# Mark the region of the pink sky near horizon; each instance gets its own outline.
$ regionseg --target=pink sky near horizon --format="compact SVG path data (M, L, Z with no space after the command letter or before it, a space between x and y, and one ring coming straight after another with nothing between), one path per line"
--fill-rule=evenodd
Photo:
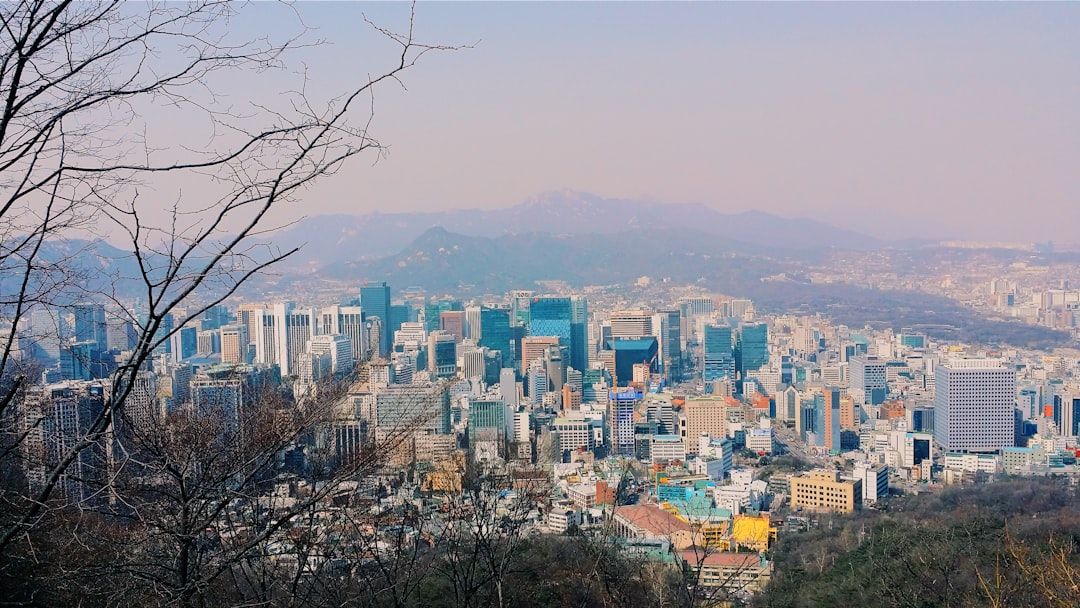
M726 213L755 209L791 217L813 217L869 232L878 216L914 229L928 221L974 239L1079 241L1068 228L1080 222L1080 43L1080 4L704 3L421 3L416 6L417 34L422 41L476 46L427 56L403 77L407 90L391 85L377 91L373 134L390 145L386 158L362 157L306 193L299 209L307 215L507 207L545 190L568 188L607 197L705 203ZM390 48L372 39L360 13L399 30L407 20L408 4L300 3L293 7L328 45L300 53L317 91L378 70L393 56ZM237 27L274 31L285 12L257 2L243 11L255 20ZM266 85L258 84L249 93L264 94Z

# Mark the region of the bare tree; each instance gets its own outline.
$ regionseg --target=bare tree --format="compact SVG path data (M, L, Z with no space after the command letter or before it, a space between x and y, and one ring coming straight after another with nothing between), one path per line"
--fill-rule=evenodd
M359 154L381 152L384 146L369 134L376 85L394 81L428 51L445 48L414 42L411 24L400 34L368 24L398 48L388 67L320 101L307 92L305 75L290 72L289 53L307 43L301 21L297 36L278 41L267 38L237 39L230 21L259 8L212 0L187 3L19 0L0 6L0 313L0 466L9 482L0 491L0 571L11 566L15 555L33 555L32 534L38 527L69 515L53 510L58 488L81 457L107 443L142 370L175 330L230 296L243 282L296 251L278 249L266 241L273 210L296 199L303 190ZM111 301L127 314L135 330L134 345L108 380L103 401L41 472L40 483L31 486L6 473L23 469L27 442L40 424L17 411L21 396L33 379L20 350L19 335L35 307L62 309L80 301ZM190 451L215 423L205 415L171 420L174 432L192 442L146 436L141 442L146 467L157 466L155 482L168 478L179 488L187 487L190 476L217 475L216 488L239 475L242 483L256 483L270 461L204 462L200 458L242 459L253 450L266 456L296 438L313 420L295 411L280 431L281 411L271 421L257 421L258 431L233 446L212 442ZM229 568L217 563L192 575L189 559L206 540L196 527L227 512L233 501L221 496L207 513L189 514L178 555L169 592L184 601L206 590L206 577L216 580ZM240 104L218 93L238 73L276 83L295 75L273 98ZM100 246L91 239L104 233L121 236L130 252L123 259L83 261ZM170 145L150 107L200 135L200 142ZM137 313L121 302L123 293L137 293L142 309ZM165 205L157 196L171 186L177 194ZM132 576L164 581L166 577L132 572ZM300 507L325 497L316 490ZM131 504L132 513L146 512L147 504ZM151 211L162 206L170 210L163 219ZM242 542L252 546L266 539L257 536Z

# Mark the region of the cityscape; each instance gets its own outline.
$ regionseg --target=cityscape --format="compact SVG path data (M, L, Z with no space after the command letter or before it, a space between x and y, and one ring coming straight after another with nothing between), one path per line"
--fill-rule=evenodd
M0 604L24 606L543 607L1078 606L1080 599L1080 243L1075 237L1075 76L1074 6L984 7L627 5L302 3L298 5L55 3L24 0L0 6L0 341Z

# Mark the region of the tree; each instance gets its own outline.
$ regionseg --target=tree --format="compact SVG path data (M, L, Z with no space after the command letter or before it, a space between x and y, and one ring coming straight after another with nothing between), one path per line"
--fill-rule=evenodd
M411 22L402 34L368 24L398 48L388 68L320 101L307 92L305 75L291 72L290 53L308 43L301 24L295 37L277 41L268 38L238 39L231 22L260 7L209 0L181 4L152 2L136 6L116 0L82 2L22 0L0 5L0 275L0 466L5 484L0 497L0 573L7 575L36 548L30 543L37 529L70 515L68 500L58 500L74 468L111 441L112 433L152 356L177 329L223 301L248 279L296 251L276 249L266 237L275 209L297 200L301 191L362 153L380 153L384 146L369 134L376 86L395 81L425 53L444 48L414 42ZM23 400L36 373L20 339L34 311L71 312L81 302L107 303L134 328L132 348L116 361L102 398L43 464L38 481L30 485L21 475L46 416L31 416ZM279 95L238 104L217 92L239 73L279 84ZM299 416L284 434L269 433L264 450L301 435L313 420ZM143 450L160 449L157 460L168 474L166 453L178 447L144 436ZM170 146L165 128L178 120L192 136ZM169 422L199 436L208 419L197 417ZM95 237L121 238L130 252L116 252ZM199 458L225 454L213 442ZM168 208L165 217L154 217L153 208ZM126 304L128 297L139 300L139 311Z

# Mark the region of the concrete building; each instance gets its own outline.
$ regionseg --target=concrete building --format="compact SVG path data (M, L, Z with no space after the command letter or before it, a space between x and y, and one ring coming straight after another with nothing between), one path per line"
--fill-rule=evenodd
M957 358L941 362L935 370L934 435L936 443L946 451L994 451L1014 445L1015 439L1014 413L1016 400L1015 385L1017 372L1004 366L1001 361L990 359L965 359Z
M801 507L813 510L822 510L843 513L851 513L862 501L862 482L858 480L840 480L840 472L819 469L790 478L790 503L793 508Z

